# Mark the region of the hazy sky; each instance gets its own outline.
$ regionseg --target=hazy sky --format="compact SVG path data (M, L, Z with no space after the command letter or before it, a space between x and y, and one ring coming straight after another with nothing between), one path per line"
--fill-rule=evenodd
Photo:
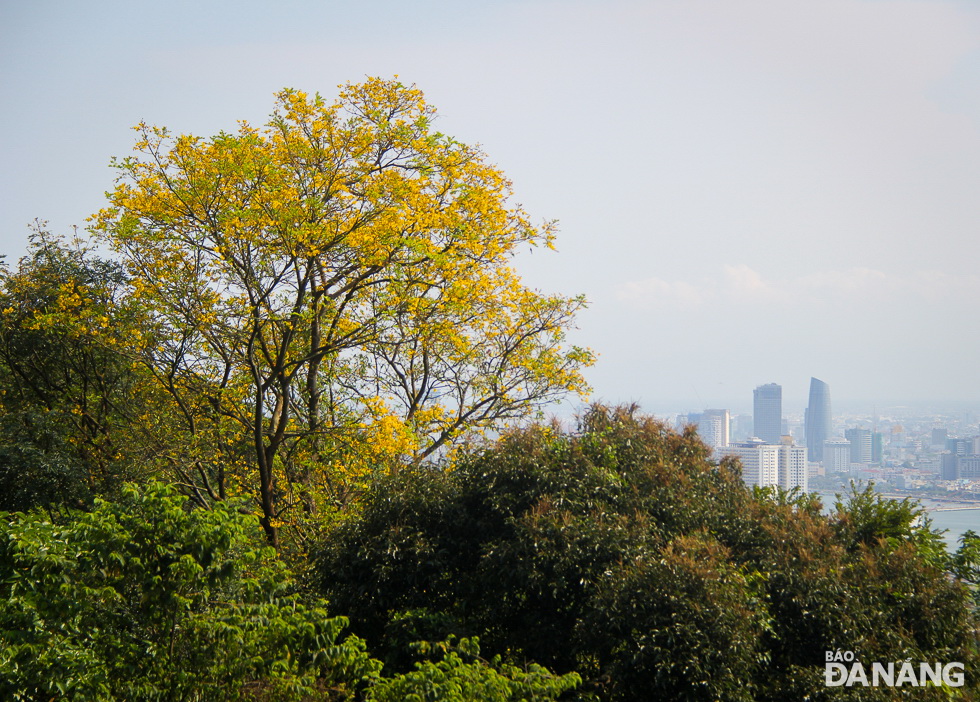
M592 303L573 339L600 353L589 376L599 400L638 401L651 411L721 407L748 410L754 386L772 381L783 385L786 412L801 411L811 374L829 382L834 399L873 402L980 399L980 3L936 0L611 0L498 2L237 0L179 2L0 0L0 250L13 260L23 254L30 220L48 219L54 231L66 231L100 208L114 178L108 159L129 153L139 120L202 135L234 129L239 118L260 125L272 108L274 91L289 86L334 97L338 83L394 74L419 86L440 112L439 130L480 145L513 180L518 201L538 220L559 219L558 253L535 251L519 263L529 284L544 290L586 294Z

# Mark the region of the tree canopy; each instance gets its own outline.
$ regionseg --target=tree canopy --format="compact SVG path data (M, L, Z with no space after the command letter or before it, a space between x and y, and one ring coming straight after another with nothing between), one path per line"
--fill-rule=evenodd
M172 397L183 428L182 445L200 449L191 462L172 467L202 501L240 492L255 495L268 538L276 544L281 524L297 524L327 504L344 504L351 486L386 462L395 466L434 456L463 434L526 417L550 399L587 389L579 370L593 360L589 351L563 343L583 299L539 293L524 286L508 263L521 246L552 245L554 225L533 226L521 208L509 205L510 184L480 151L432 129L436 114L418 90L395 81L373 79L345 87L334 103L290 89L280 92L270 121L261 129L242 123L237 131L207 139L140 124L134 155L115 162L121 177L108 206L95 217L94 230L122 256L138 305L145 315L140 351L145 365Z
M832 515L825 517L815 496L745 488L736 463L712 464L709 450L692 431L681 435L629 408L594 407L573 432L541 425L513 432L459 459L453 472L409 471L380 480L357 513L326 535L317 563L321 589L394 669L400 667L405 643L416 636L478 635L489 652L537 661L558 672L576 670L586 679L581 694L605 700L669 699L678 700L901 699L902 689L825 688L825 651L857 651L864 660L958 661L976 664L976 620L966 587L948 577L948 565L935 557L937 538L907 505L894 505L862 490L843 500ZM947 689L917 690L918 699L947 699Z
M327 616L324 602L305 603L291 586L288 571L269 546L256 545L257 524L224 501L211 510L186 510L186 499L167 486L152 483L147 489L124 488L117 502L100 501L90 513L77 513L64 523L55 523L41 514L18 515L0 522L0 690L3 699L152 700L213 700L256 699L256 692L278 700L304 700L319 688L332 688L339 695L376 676L379 666L368 657L359 639L339 637L347 621Z
M144 477L144 459L158 448L141 430L147 428L149 414L157 415L161 396L134 365L127 348L134 330L134 311L127 304L127 276L118 263L97 256L79 237L69 242L46 231L42 223L35 224L28 253L15 268L0 267L0 482L0 510L25 510L37 506L89 504L95 495L113 496L124 480Z

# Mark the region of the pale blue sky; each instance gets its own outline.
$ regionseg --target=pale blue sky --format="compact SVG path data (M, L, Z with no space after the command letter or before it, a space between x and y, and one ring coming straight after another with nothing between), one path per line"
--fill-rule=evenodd
M38 216L63 232L99 208L114 176L107 162L132 148L131 126L141 120L203 135L234 129L239 118L260 124L272 108L272 94L286 85L332 97L338 83L394 74L418 85L441 113L439 129L482 147L513 179L518 200L536 218L560 220L559 253L536 252L520 261L528 283L543 289L585 294L592 300L574 340L594 347L601 357L589 374L599 400L637 400L652 411L719 406L750 408L752 388L767 381L783 384L788 412L801 409L811 374L830 382L834 398L879 402L933 399L980 401L980 231L980 4L937 0L683 0L544 2L252 2L2 1L0 5L0 159L0 251L15 259L24 252L28 222Z

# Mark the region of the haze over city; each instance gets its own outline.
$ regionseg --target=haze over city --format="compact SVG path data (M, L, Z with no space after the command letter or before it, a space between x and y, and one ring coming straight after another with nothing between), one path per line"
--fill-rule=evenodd
M782 384L787 411L802 412L811 375L829 382L839 407L915 403L980 404L980 373L976 365L980 187L980 6L956 1L838 0L811 4L770 1L395 3L260 3L223 1L156 6L122 1L5 3L0 8L0 75L5 109L0 116L0 250L12 262L25 252L30 220L49 219L51 231L65 233L101 207L115 177L108 160L129 154L139 120L205 136L236 129L237 119L260 125L273 107L273 92L287 86L334 97L337 84L375 74L417 84L440 112L439 130L480 145L513 180L515 195L536 221L559 220L558 252L535 250L515 262L527 282L546 291L584 294L592 301L571 341L597 350L600 360L587 374L597 400L639 402L652 413L721 407L750 412L753 387L772 382Z

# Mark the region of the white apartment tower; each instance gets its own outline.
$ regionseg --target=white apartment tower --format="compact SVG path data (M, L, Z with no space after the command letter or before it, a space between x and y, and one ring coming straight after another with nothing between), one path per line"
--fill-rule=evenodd
M841 438L826 439L823 443L823 461L824 467L827 472L846 473L850 472L851 456L851 443L847 439Z
M779 446L780 452L779 460L780 486L787 491L798 487L803 492L808 492L808 481L809 473L807 455L807 449L802 446L797 446L790 443L785 443Z
M729 445L718 452L721 456L735 456L740 460L742 467L742 479L747 485L764 487L771 485L779 485L779 446L765 443L754 437L747 441Z
M739 458L742 465L742 479L749 486L778 486L786 490L798 487L805 492L808 488L807 448L790 444L768 444L754 437L747 441L733 444L716 451L716 456L733 456Z

